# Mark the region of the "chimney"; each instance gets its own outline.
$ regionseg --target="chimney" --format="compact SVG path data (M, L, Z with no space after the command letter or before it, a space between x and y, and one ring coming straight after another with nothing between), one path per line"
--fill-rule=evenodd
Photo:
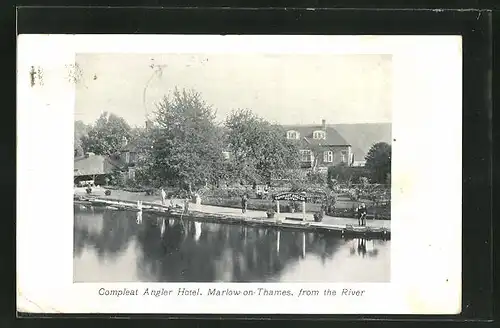
M327 131L326 130L326 120L324 119L322 119L322 126L323 130Z

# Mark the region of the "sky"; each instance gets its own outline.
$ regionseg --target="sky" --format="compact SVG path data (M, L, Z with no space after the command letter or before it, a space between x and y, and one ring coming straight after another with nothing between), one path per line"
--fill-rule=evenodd
M105 111L121 116L131 125L144 125L146 115L154 111L156 103L165 95L170 94L175 87L197 90L207 103L217 110L217 119L221 121L234 109L247 108L269 121L281 124L320 124L323 118L329 124L352 123L372 123L391 122L392 56L382 54L271 54L259 53L237 54L174 54L114 54L82 53L76 55L76 64L80 67L81 77L76 87L75 119L91 124Z

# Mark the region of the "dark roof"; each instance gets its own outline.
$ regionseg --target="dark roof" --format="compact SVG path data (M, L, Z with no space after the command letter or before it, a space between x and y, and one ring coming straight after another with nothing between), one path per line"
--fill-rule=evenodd
M283 128L287 131L291 130L296 131L300 133L300 139L305 140L310 144L336 145L350 145L346 140L334 127L330 126L326 126L326 140L313 139L313 131L323 130L323 127L320 125L284 125Z
M108 174L112 173L115 168L118 168L117 164L107 156L97 155L91 155L87 157L83 156L78 158L75 158L74 163L74 175L75 177L79 176L96 175Z
M335 124L331 125L334 129L340 133L348 142L352 146L352 150L354 154L354 161L363 161L370 148L376 143L381 142L385 142L391 145L392 137L392 123L358 123L356 124Z

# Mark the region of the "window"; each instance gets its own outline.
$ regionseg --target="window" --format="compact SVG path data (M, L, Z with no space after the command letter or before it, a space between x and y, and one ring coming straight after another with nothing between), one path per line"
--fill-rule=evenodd
M333 162L333 151L325 151L324 153L324 157L323 161L327 163L329 163Z
M345 151L341 151L341 161L342 163L346 162L346 160L347 152Z
M309 150L300 150L301 160L303 162L310 162L312 160L311 151Z
M125 161L126 163L130 163L130 154L131 153L127 152L125 154Z
M135 169L129 168L128 174L128 178L133 180L134 178L135 180Z
M137 160L137 153L135 152L130 152L129 158L129 162L131 163L135 163Z
M227 151L223 151L222 154L224 159L227 160L229 159L230 155L231 154Z
M292 131L287 131L287 139L299 139L300 135L297 131L290 130Z
M314 131L313 134L313 139L325 139L326 137L326 132L324 131Z

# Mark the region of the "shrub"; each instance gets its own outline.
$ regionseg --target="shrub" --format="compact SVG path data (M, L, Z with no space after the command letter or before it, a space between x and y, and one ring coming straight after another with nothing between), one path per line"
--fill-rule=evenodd
M363 167L350 167L344 164L333 166L328 168L328 181L329 185L334 184L331 181L332 179L339 182L346 182L350 181L354 183L359 183L361 178L370 176L370 172L367 168Z
M309 172L307 176L307 181L311 183L316 184L323 185L327 183L327 174L319 172Z
M323 218L323 212L321 211L319 212L317 212L313 214L314 220L316 222L321 222Z
M273 218L276 212L275 211L273 208L269 208L266 212L268 218Z
M359 178L359 183L364 187L368 186L369 182L369 179L367 177L363 176Z
M105 190L105 195L107 196L111 195L111 190L107 189L109 190Z
M91 194L92 190L92 189L90 186L86 188L86 192L87 194Z
M245 193L249 194L250 198L256 193L252 192L247 188L243 186L238 187L226 188L221 188L204 190L203 195L203 196L207 197L224 198L231 198L240 197Z
M219 206L233 208L241 209L241 198L239 197L230 198L210 197L205 197L201 199L203 205ZM247 209L250 210L265 211L271 207L276 211L276 203L272 203L268 200L253 199L249 199ZM306 203L306 212L310 213L320 210L320 205L318 204L310 203ZM289 204L286 202L280 201L280 212L283 213L289 212ZM298 208L298 211L302 211L300 202L296 202L295 208Z

